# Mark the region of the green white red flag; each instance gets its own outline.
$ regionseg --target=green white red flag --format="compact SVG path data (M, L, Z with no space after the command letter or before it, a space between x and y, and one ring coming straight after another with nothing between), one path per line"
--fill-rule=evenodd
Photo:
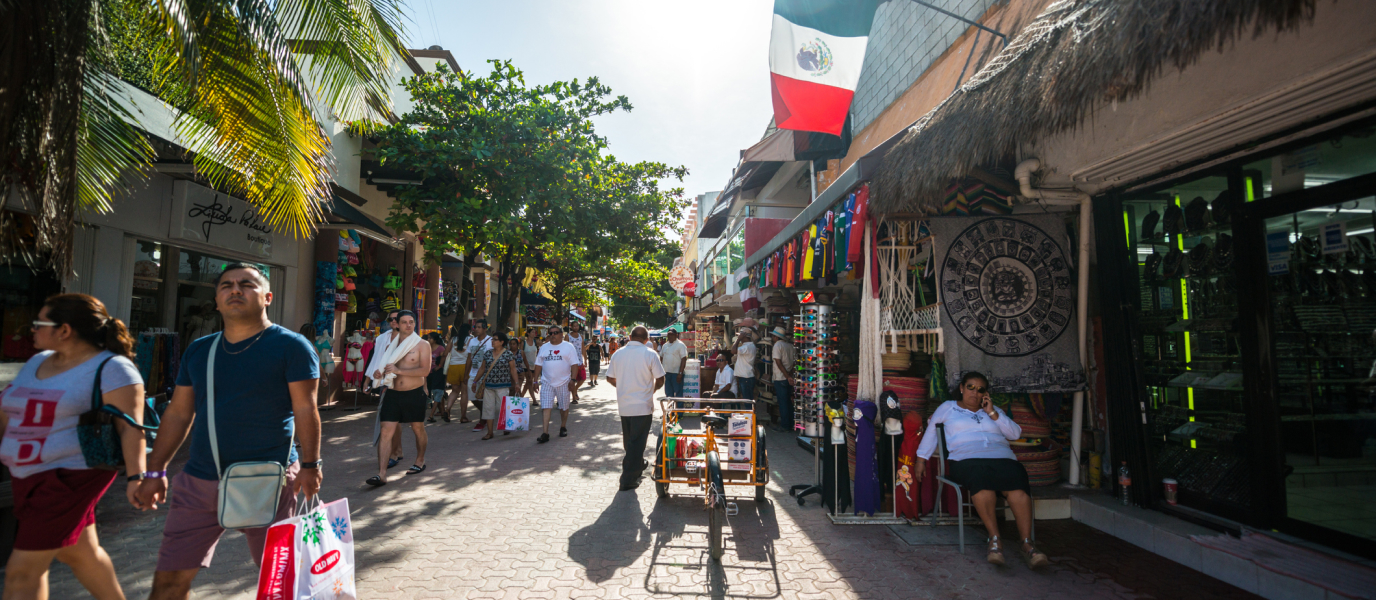
M861 73L870 30L877 7L885 0L775 0L769 55L772 99L776 126L781 129L818 132L840 135Z

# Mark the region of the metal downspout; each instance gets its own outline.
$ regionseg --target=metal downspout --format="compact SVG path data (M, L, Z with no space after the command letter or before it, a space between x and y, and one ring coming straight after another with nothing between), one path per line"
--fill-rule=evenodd
M1015 177L1020 186L1020 193L1023 197L1041 199L1045 204L1066 205L1078 205L1080 209L1079 230L1079 241L1077 319L1079 330L1079 346L1081 365L1086 376L1086 389L1089 384L1089 357L1087 343L1087 307L1088 303L1090 224L1092 217L1091 197L1085 192L1036 189L1031 187L1031 174L1040 168L1040 159L1032 158L1020 162L1015 169ZM1085 390L1074 393L1071 436L1071 466L1068 480L1071 485L1080 485L1080 463L1084 418Z

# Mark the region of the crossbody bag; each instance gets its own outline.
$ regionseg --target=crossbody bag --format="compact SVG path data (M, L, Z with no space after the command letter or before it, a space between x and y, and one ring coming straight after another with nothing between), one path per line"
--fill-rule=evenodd
M217 514L220 526L226 529L242 529L266 527L275 521L283 488L286 484L286 468L280 463L273 461L249 461L234 463L226 467L221 467L216 430L215 389L215 360L222 333L217 333L211 341L207 365L207 401L209 442L219 478ZM289 444L287 460L290 460L291 444ZM294 422L291 436L294 443Z

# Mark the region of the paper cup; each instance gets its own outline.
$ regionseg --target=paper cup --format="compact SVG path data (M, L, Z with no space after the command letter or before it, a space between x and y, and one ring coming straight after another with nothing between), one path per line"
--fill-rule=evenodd
M1168 503L1172 505L1177 505L1177 500L1178 482L1173 479L1167 478L1163 480L1165 498Z

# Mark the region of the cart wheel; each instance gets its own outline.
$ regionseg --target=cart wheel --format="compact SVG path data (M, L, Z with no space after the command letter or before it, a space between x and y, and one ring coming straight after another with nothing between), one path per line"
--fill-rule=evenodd
M800 496L797 497L797 502L799 506L803 506L805 505L805 501L804 497Z
M757 455L753 458L756 466L756 483L767 483L769 479L765 429L763 426L757 426L757 432L756 447ZM765 485L757 485L755 488L755 501L762 504L765 500Z
M725 517L725 507L723 478L718 455L714 452L709 452L706 457L708 481L712 489L707 491L711 500L708 507L709 517L709 533L710 555L712 559L719 562L724 553L722 538L722 528Z

